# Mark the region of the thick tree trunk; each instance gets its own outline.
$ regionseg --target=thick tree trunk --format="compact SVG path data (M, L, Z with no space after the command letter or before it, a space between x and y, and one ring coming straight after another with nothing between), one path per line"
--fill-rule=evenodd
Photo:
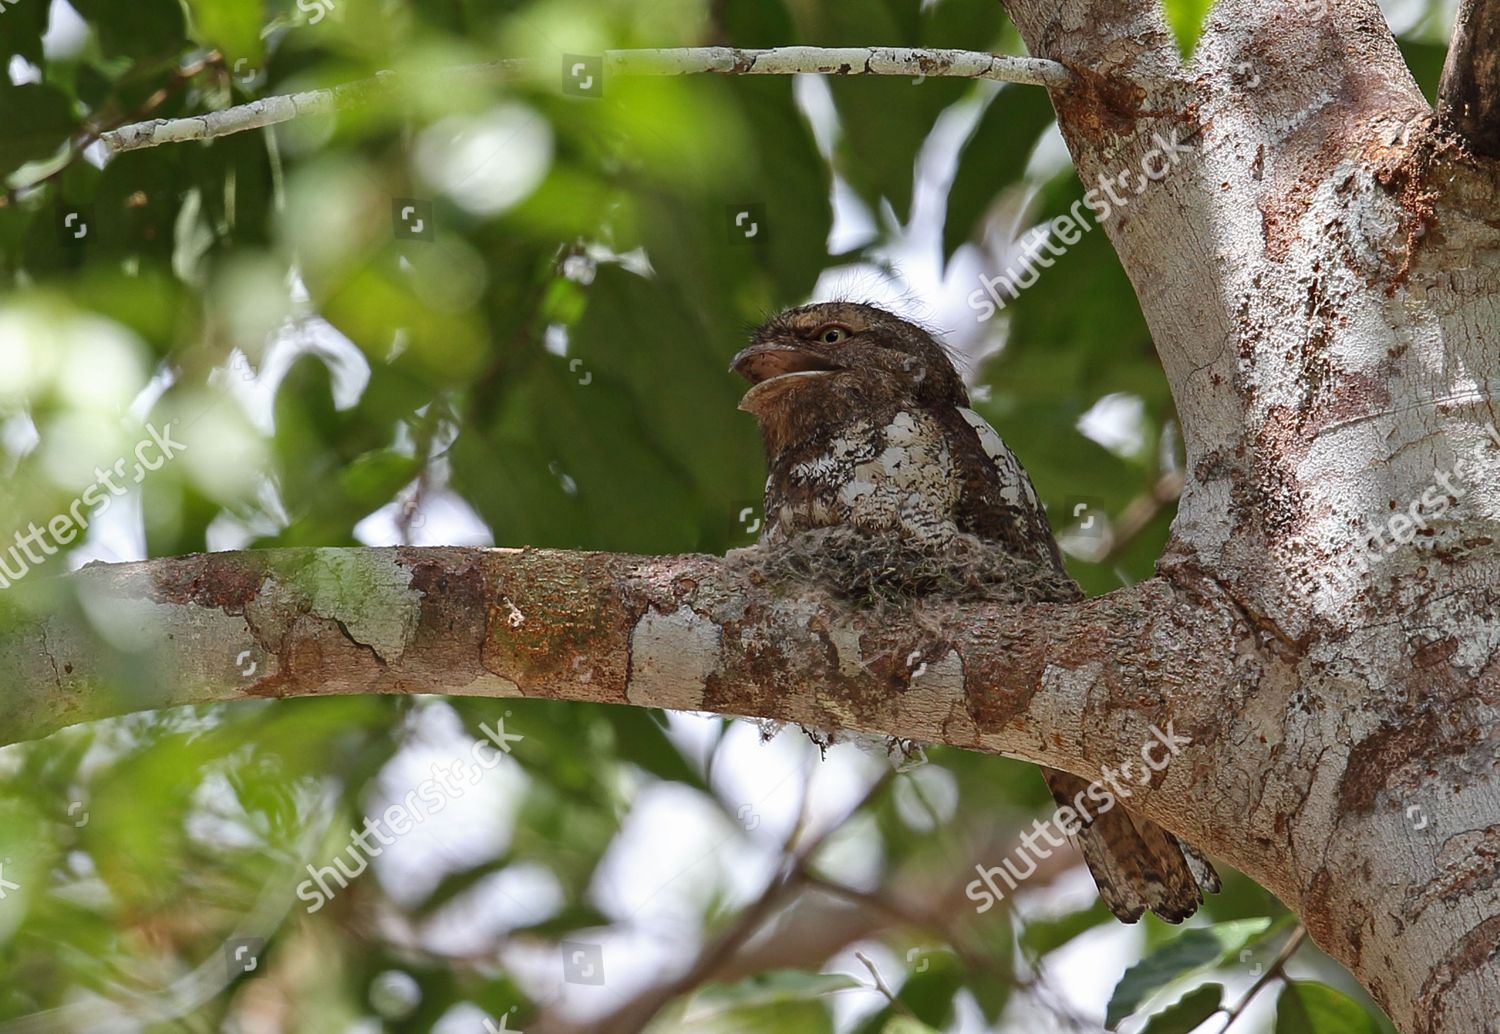
M1156 580L1081 604L934 610L921 619L852 615L826 602L779 593L720 560L498 550L326 550L192 557L93 569L18 590L32 610L0 636L0 740L33 738L68 723L131 710L242 697L373 691L542 696L763 716L1003 752L1092 778L1140 753L1153 725L1192 740L1131 803L1146 815L1260 880L1300 914L1319 945L1347 964L1407 1033L1496 1031L1500 1008L1500 435L1489 393L1500 374L1500 167L1482 141L1494 131L1494 54L1461 52L1493 36L1485 3L1469 3L1438 118L1419 95L1373 0L1221 0L1188 68L1150 0L1011 0L1008 6L1034 54L1071 67L1076 81L1053 95L1085 186L1131 171L1128 202L1103 223L1137 289L1181 414L1189 460L1179 516Z
M1188 446L1187 482L1161 575L1173 586L1220 588L1256 638L1223 688L1222 751L1203 785L1196 821L1232 824L1248 849L1235 861L1298 911L1317 942L1356 973L1405 1032L1500 1030L1500 581L1496 577L1500 458L1491 393L1500 369L1500 165L1436 126L1373 0L1308 3L1220 0L1188 69L1148 1L1015 0L1008 5L1034 53L1089 72L1083 88L1054 98L1084 184L1134 168L1166 137L1193 138L1178 167L1105 225L1138 292L1174 392ZM1482 69L1463 78L1467 97L1479 96L1495 56L1465 58L1458 47L1449 67ZM1485 105L1468 103L1471 125Z

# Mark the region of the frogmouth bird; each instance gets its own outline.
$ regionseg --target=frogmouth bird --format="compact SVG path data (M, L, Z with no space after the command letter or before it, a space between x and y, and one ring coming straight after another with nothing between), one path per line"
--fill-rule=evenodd
M1078 586L1067 574L1043 507L1025 470L998 434L969 404L967 389L942 345L925 329L872 305L836 301L793 308L767 321L734 359L731 368L752 383L739 407L757 417L768 467L760 548L767 551L811 538L819 552L835 541L839 544L813 568L844 587L880 583L914 600L942 592L959 596L973 580L975 542L986 558L983 579L1025 587L1015 598L1067 602L1083 598ZM1148 908L1167 921L1178 922L1195 912L1205 891L1218 891L1218 877L1207 860L1166 830L1118 805L1080 815L1079 847L1107 905L1119 919L1134 923ZM1042 774L1059 805L1072 805L1090 788L1087 779L1045 768ZM943 564L967 566L947 577ZM869 543L868 550L850 549L850 543Z

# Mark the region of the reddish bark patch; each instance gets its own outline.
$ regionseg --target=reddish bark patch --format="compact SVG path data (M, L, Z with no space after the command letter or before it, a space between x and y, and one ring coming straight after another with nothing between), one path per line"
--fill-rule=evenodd
M779 720L785 717L786 703L798 687L787 686L787 672L795 670L805 673L809 684L820 684L830 679L829 671L837 672L837 659L830 661L809 650L807 640L766 632L776 612L761 599L751 599L740 618L721 620L722 668L706 677L703 708L720 713L750 714Z
M1435 664L1427 668L1414 668L1410 681L1410 694L1420 706L1395 714L1377 731L1353 746L1339 789L1339 807L1350 814L1369 814L1381 793L1399 786L1416 787L1439 774L1438 763L1448 756L1463 758L1472 754L1475 743L1484 742L1488 735L1486 719L1474 713L1485 704L1469 695L1473 692L1446 664Z
M464 560L456 567L442 561L425 559L420 553L403 554L397 562L411 571L411 588L422 595L417 630L403 659L409 665L421 668L426 660L436 669L451 667L456 658L473 655L475 675L480 671L487 628L488 600L485 574L478 562Z
M1424 762L1435 735L1435 717L1429 713L1414 715L1405 721L1385 726L1353 747L1339 789L1340 810L1355 814L1369 814L1373 809L1378 795L1389 786L1403 767L1413 761Z
M1128 132L1132 129L1136 120L1145 114L1141 109L1146 95L1143 87L1127 79L1101 74L1085 66L1062 62L1074 76L1073 84L1066 90L1053 92L1054 104L1060 123L1073 135L1091 141Z
M1492 916L1471 928L1442 963L1435 968L1420 994L1418 1007L1415 1011L1417 1026L1412 1034L1434 1034L1455 1029L1446 1022L1447 1005L1454 999L1454 987L1462 980L1482 967L1493 964L1500 955L1500 916Z
M1299 528L1306 515L1306 504L1296 471L1310 447L1297 414L1286 407L1276 406L1269 411L1257 437L1253 479L1236 480L1231 487L1231 497L1238 512L1237 522L1242 529L1259 529L1270 534L1292 534Z
M1298 910L1298 915L1315 943L1352 969L1356 969L1361 962L1363 928L1368 921L1367 913L1347 894L1350 884L1347 874L1337 871L1335 866L1324 866L1313 879Z
M1440 190L1433 185L1434 177L1446 163L1438 159L1440 143L1429 120L1411 134L1411 138L1392 145L1373 139L1366 149L1365 156L1374 166L1376 182L1396 199L1401 209L1401 230L1405 243L1404 253L1400 257L1400 264L1386 284L1386 292L1389 296L1408 279L1418 247L1438 224L1435 206Z
M1263 255L1271 262L1281 262L1295 243L1302 239L1299 227L1319 188L1353 149L1349 128L1360 118L1360 111L1346 99L1333 101L1271 153L1269 162L1259 157L1261 190L1258 203L1262 219Z
M1440 850L1436 860L1439 872L1435 879L1426 886L1414 888L1407 896L1403 912L1408 919L1415 919L1434 902L1454 903L1464 900L1477 899L1479 895L1500 883L1500 825L1492 825L1482 830L1472 830L1449 837Z
M486 670L516 682L527 695L553 696L559 688L584 682L600 689L599 699L624 700L631 630L649 605L620 567L619 558L597 553L582 555L526 551L521 562L500 562L492 569L484 597L485 630L482 663Z
M152 563L152 597L156 602L196 606L221 610L228 614L243 615L245 606L256 598L267 574L260 564L242 555L226 554L200 554L190 556L157 560Z
M1023 627L1015 630L995 631L970 638L971 646L965 650L964 687L967 709L979 729L999 729L1026 713L1041 685L1049 644L1033 627Z

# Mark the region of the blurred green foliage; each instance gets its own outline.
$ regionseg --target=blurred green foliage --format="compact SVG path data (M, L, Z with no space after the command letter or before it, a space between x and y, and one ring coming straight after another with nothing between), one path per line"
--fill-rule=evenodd
M828 83L832 139L821 141L790 79L608 79L600 96L566 96L557 81L501 84L437 70L500 58L681 45L885 44L1021 51L994 0L768 0L764 2L572 0L10 0L0 15L0 48L22 83L0 85L0 171L11 187L0 206L0 540L67 509L97 474L169 420L187 450L134 488L139 504L112 533L62 544L52 574L76 548L101 557L134 533L152 557L219 548L426 540L417 504L445 491L493 543L644 552L722 551L751 542L762 477L758 440L725 367L749 324L812 295L821 276L861 258L880 266L918 206L918 155L941 118L967 116L937 236L943 265L1068 208L1083 190L1070 168L1037 157L1053 120L1043 91L956 80L844 79ZM547 702L336 697L151 714L81 726L1 752L0 893L0 1021L67 1006L34 1030L93 1030L125 1013L140 1030L216 1030L260 1015L276 1029L429 1031L462 1002L523 1027L541 1008L492 946L452 955L434 949L422 932L498 877L543 873L556 892L495 937L540 951L610 926L595 884L645 786L672 786L724 813L731 844L750 840L711 768L658 714ZM1055 515L1079 503L1117 517L1177 463L1172 402L1129 283L1102 233L1090 233L994 322L972 330L977 406L1017 448ZM367 872L313 915L291 897L309 861L323 863L342 847L437 714L462 739L503 718L527 734L513 756L511 833L482 859L459 859L418 892ZM1002 915L977 932L983 966L956 948L928 952L922 970L883 974L894 990L836 1029L896 1032L955 1029L964 1010L1011 1030L1022 977L1113 921L1097 905L1026 920ZM926 763L954 788L953 807L912 811L912 773L850 824L876 873L965 871L977 831L1012 830L1047 800L1033 769L1007 760L933 749ZM1197 929L1175 936L1153 921L1111 1012L1146 1017L1155 1034L1195 1029L1264 938L1285 935L1285 910L1251 881L1231 873ZM340 113L206 142L155 147L100 163L78 156L102 130L148 117L170 118L369 76L387 68L412 74ZM696 1029L830 1031L850 977L777 970L701 991L691 1002ZM1289 983L1276 1008L1277 1032L1387 1029L1330 962L1317 960L1327 984ZM1169 504L1101 564L1073 556L1074 573L1091 593L1149 576L1173 514ZM1137 445L1107 448L1078 430L1082 417L1112 393L1138 402ZM1442 63L1444 30L1437 4L1401 40L1429 97ZM875 223L875 238L845 255L829 253L835 180ZM721 878L697 919L709 933L726 928L745 899ZM221 965L207 995L171 1002L149 996ZM1207 5L1173 0L1172 22L1189 45ZM257 971L235 969L225 948L254 933ZM733 219L748 204L764 215L764 232L747 241ZM910 931L880 934L900 956Z

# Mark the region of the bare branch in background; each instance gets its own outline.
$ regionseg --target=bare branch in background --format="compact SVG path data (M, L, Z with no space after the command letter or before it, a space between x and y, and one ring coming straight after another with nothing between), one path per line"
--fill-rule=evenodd
M978 78L1063 89L1072 81L1072 74L1055 61L961 50L878 47L829 48L790 46L760 50L717 47L604 51L602 58L603 76L668 76L709 73L727 75L786 75L803 74ZM175 119L158 119L121 127L102 136L111 151L117 153L176 142L211 139L281 123L306 115L329 113L383 93L394 84L395 73L388 73L331 88L269 97L211 113ZM562 78L562 65L535 59L514 59L458 68L440 74L482 81L520 81Z

